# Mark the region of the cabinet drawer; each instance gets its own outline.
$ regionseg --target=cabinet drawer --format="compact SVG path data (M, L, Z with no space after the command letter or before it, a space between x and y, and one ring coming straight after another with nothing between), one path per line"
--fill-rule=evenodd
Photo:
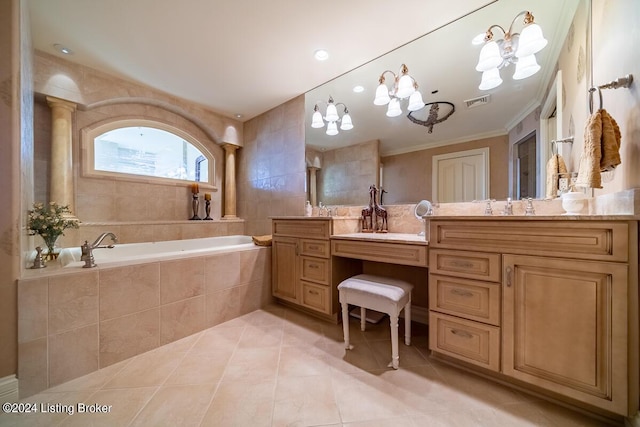
M580 221L492 220L464 221L432 220L430 222L430 248L439 249L459 249L529 255L554 256L565 258L574 258L609 261L628 261L628 245L629 227L628 223L590 220Z
M476 322L466 320L433 312L430 312L429 321L429 349L477 365L496 371L500 371L500 328Z
M430 272L447 275L473 279L500 282L501 278L501 254L446 250L430 250L429 259Z
M429 309L450 314L472 320L488 323L496 326L500 326L500 311L501 285L497 283L483 282L431 274L429 278Z
M302 281L302 305L309 308L325 313L330 313L330 309L329 288L325 286L320 286Z
M301 271L300 275L301 279L315 282L326 285L329 285L329 260L320 258L301 257Z
M328 258L330 254L330 245L329 241L323 241L304 239L300 239L300 255L306 256L310 256Z
M427 267L427 246L401 243L393 243L373 242L337 239L333 239L331 243L332 247L332 255L336 256L397 264Z
M321 239L329 239L331 232L331 220L309 219L301 219L299 220L273 220L272 225L272 232L274 236L280 236L301 237Z

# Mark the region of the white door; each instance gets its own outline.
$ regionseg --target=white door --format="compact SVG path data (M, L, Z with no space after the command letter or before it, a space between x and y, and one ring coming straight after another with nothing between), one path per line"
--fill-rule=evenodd
M484 200L488 198L489 192L489 147L485 148L433 156L432 178L433 182L433 199L439 202L467 202L475 200Z

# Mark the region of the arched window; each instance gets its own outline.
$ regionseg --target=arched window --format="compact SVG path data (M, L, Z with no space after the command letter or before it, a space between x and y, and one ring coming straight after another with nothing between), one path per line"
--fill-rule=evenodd
M125 176L130 179L137 180L142 179L146 181L150 179L164 181L168 180L193 181L214 186L214 158L203 145L185 132L163 123L146 120L121 120L96 127L83 130L84 174L90 176Z

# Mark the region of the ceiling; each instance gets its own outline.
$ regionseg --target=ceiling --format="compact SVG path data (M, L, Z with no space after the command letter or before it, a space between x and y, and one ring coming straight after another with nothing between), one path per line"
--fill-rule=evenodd
M578 0L458 0L454 1L404 0L401 4L378 0L325 1L321 3L298 0L189 0L181 2L173 0L28 0L33 48L143 84L207 107L224 116L246 121L304 93L309 123L315 101L327 100L329 95L348 105L355 129L327 138L322 129L306 129L307 143L321 149L329 149L374 139L381 140L381 152L388 154L463 140L471 133L478 135L505 134L515 115L538 103L552 72L551 68L573 13L566 17L567 4L576 4ZM471 46L470 40L493 23L507 27L518 12L530 5L550 44L537 56L543 70L529 79L514 83L503 74L504 85L491 91L491 104L474 110L473 116L463 110L463 101L484 94L477 89L481 75L474 69L481 46ZM397 72L404 62L419 84L425 101L452 101L456 107L455 114L428 134L426 128L412 123L403 116L390 119L385 116L385 107L374 106L372 100L380 73L387 69ZM314 59L314 52L321 47L329 52L329 59L321 62ZM53 48L56 43L73 50L73 55L64 55ZM354 94L351 90L356 83L365 86L364 93Z

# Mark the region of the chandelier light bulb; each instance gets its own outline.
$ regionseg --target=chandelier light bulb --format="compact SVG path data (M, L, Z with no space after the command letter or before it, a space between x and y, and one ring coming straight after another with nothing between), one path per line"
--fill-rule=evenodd
M479 86L479 90L489 90L499 86L503 81L500 76L498 68L494 68L483 72L481 84Z
M541 27L538 24L532 23L526 26L525 26L520 35L518 48L515 55L519 58L526 57L536 53L543 49L547 45L548 41L543 36Z
M533 75L539 71L541 67L537 62L534 54L520 58L516 64L516 69L512 79L518 80L523 79L529 77Z
M338 131L336 122L329 122L327 125L326 135L333 136L338 134Z
M424 108L425 104L423 101L422 96L420 92L416 90L410 97L409 100L408 111L417 111L423 108Z
M311 127L314 128L321 128L325 125L324 124L321 113L316 109L314 113L313 112Z
M402 114L402 111L400 106L400 102L398 98L393 98L389 103L387 113L386 111L386 116L391 117L396 117Z
M336 122L339 118L335 104L333 103L331 99L330 100L327 109L325 119L328 122Z
M384 83L382 83L377 87L374 101L374 105L385 105L389 103L390 99L388 88Z
M398 82L398 86L395 94L398 98L403 99L407 98L412 95L415 91L414 82L412 78L407 74L403 74L400 78Z
M349 130L353 128L352 120L349 114L345 113L342 118L341 120L341 124L340 129L343 130Z
M500 50L497 42L492 40L486 43L481 50L479 60L475 70L483 72L496 68L501 64L503 60L500 54Z

